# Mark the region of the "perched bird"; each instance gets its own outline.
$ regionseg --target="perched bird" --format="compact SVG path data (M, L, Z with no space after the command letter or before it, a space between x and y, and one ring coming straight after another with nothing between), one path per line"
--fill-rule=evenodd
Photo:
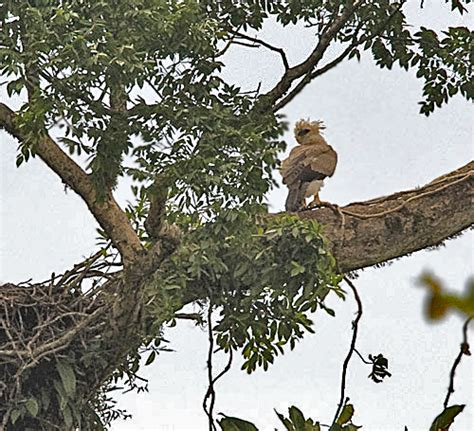
M306 207L305 198L314 196L313 201L309 204L309 208L320 205L331 205L320 200L318 194L323 184L324 179L333 175L337 162L337 154L331 146L326 141L320 133L325 127L321 121L309 121L301 120L296 123L294 131L296 139L299 145L291 150L288 158L283 161L280 170L284 183L289 189L285 205L286 210L293 212L300 211Z

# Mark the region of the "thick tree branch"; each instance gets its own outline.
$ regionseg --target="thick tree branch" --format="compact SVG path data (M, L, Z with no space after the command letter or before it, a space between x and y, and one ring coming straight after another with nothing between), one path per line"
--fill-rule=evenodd
M120 252L126 265L137 260L143 251L140 241L128 220L126 215L109 192L103 200L98 201L95 188L90 178L75 161L70 158L56 143L52 138L45 134L33 143L34 152L60 177L62 181L83 198L89 209L105 232L109 235L114 244ZM0 127L20 141L25 141L26 137L23 131L15 125L16 113L4 104L0 102Z
M464 230L474 225L474 208L472 204L474 197L474 161L459 169L436 179L425 186L364 202L353 203L335 210L324 208L296 213L303 219L314 219L324 226L324 235L328 242L328 247L336 259L339 271L345 273L387 262L410 254L416 251L440 245L444 241L455 236ZM183 305L203 298L202 292L188 291L184 293Z
M306 219L315 219L325 226L324 232L330 247L338 263L341 272L347 272L382 263L404 256L416 251L440 245L443 241L456 235L474 224L474 162L471 162L459 169L436 179L423 187L364 202L350 204L340 209L341 213L325 208L299 213L300 217Z

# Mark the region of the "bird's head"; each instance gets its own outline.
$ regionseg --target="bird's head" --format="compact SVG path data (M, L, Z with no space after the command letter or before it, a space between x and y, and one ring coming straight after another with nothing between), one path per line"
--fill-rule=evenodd
M295 137L297 141L300 145L309 145L314 144L320 141L322 137L320 133L325 127L322 121L317 121L301 120L296 123L294 130Z

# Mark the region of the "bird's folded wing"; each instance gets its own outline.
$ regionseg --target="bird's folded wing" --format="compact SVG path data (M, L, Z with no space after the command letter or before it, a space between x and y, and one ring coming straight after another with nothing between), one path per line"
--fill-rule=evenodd
M297 181L300 174L305 168L308 164L308 161L306 157L304 152L300 152L295 155L290 153L290 156L282 162L282 165L280 170L282 175L284 184L290 185Z
M283 161L280 169L283 179L284 184L290 185L298 181L310 181L313 179L321 179L327 176L331 176L335 169L337 162L337 155L330 145L309 145L295 148L290 154L288 158Z
M337 164L337 154L330 145L326 145L323 152L319 153L315 156L311 156L311 153L307 153L309 159L311 160L310 165L311 169L314 171L329 177L333 175Z

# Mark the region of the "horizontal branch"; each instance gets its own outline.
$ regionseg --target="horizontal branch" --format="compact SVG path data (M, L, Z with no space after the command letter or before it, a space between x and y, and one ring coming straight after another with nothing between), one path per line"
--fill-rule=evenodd
M324 225L324 233L329 242L329 246L337 261L340 271L344 273L386 262L426 248L434 247L474 225L474 162L471 162L459 169L436 179L423 187L364 202L350 204L340 208L340 214L328 208L324 208L298 213L302 219L315 219Z
M416 251L436 246L458 234L474 224L474 208L472 204L474 197L474 161L461 168L434 180L424 187L398 193L364 202L352 203L343 207L314 209L297 213L300 218L317 220L324 228L324 234L329 249L336 259L339 271L345 273L379 264L408 255ZM202 294L193 290L184 292L183 305L201 299Z
M103 200L98 201L95 187L90 178L74 160L67 155L49 135L45 134L36 139L32 144L35 152L61 179L67 185L83 199L103 230L107 233L121 254L125 265L137 260L143 250L139 239L129 222L125 213L119 206L110 192ZM17 114L4 104L0 102L0 129L3 129L21 142L25 142L26 137L23 131L16 126L15 122Z

